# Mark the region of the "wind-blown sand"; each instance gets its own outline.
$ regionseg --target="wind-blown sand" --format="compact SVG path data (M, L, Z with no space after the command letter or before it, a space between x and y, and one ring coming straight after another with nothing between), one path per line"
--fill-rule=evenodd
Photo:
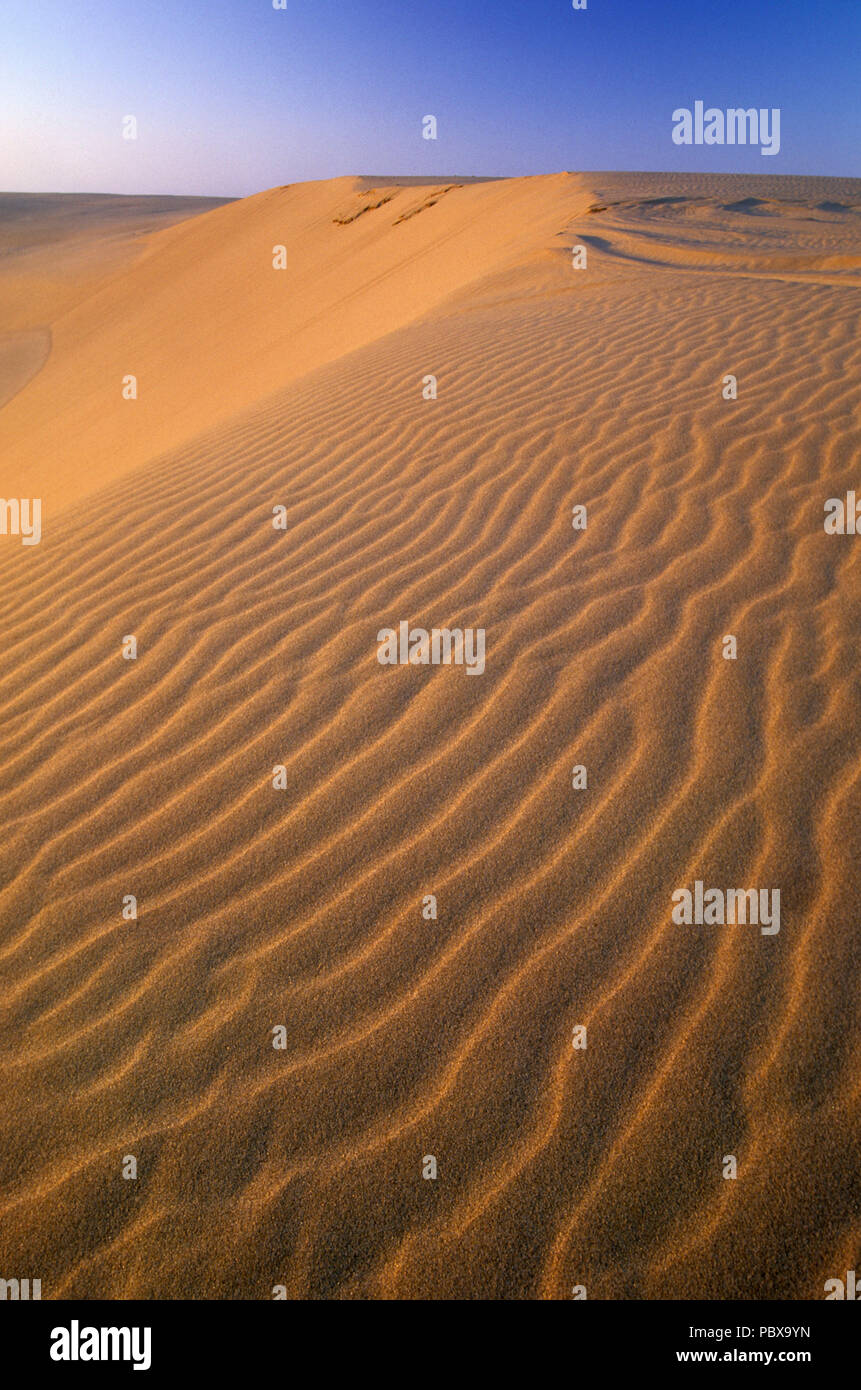
M530 179L432 185L352 178L273 190L164 226L131 205L88 240L75 211L68 236L33 197L30 229L0 273L1 495L43 499L42 543L0 535L0 1050L0 1275L42 1278L43 1297L268 1298L282 1284L290 1297L565 1298L580 1284L591 1298L823 1298L823 1280L860 1267L857 970L860 538L824 534L824 500L859 490L861 182L764 176L566 174ZM378 665L376 633L400 622L486 628L487 670ZM673 925L671 894L695 882L781 888L781 929ZM574 504L588 506L588 530L571 530ZM738 660L721 659L723 635L738 637ZM738 401L721 398L725 374L738 377ZM588 248L588 269L572 270L573 244ZM126 894L138 897L139 920L122 920ZM588 767L588 789L572 789L573 765ZM126 374L138 376L138 400L121 398ZM422 918L424 895L437 895L439 919ZM571 1048L576 1024L588 1025L587 1050ZM125 635L137 636L137 661L120 657Z

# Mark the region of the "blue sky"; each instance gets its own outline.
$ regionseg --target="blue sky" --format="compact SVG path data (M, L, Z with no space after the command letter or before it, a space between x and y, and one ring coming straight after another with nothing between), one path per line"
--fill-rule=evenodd
M575 11L570 0L289 0L283 11L262 0L4 0L0 12L0 190L244 195L277 184L350 173L526 175L569 169L707 170L861 176L861 0L587 0L586 11ZM781 153L765 158L755 146L678 146L671 140L672 112L700 100L716 107L781 108ZM430 113L438 120L438 140L422 140L421 120ZM122 139L122 118L137 117L138 140Z

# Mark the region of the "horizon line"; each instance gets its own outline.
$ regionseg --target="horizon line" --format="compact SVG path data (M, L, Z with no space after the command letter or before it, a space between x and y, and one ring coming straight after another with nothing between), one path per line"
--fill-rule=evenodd
M229 202L240 201L270 191L313 183L335 182L342 179L373 180L376 184L431 185L446 183L462 184L560 177L566 175L634 176L672 178L710 177L717 179L735 179L739 178L789 180L828 180L861 183L861 174L806 174L765 170L761 171L738 170L596 169L578 168L574 169L561 169L532 174L477 175L437 174L432 175L344 173L311 179L300 179L281 184L276 183L245 194L195 193L171 193L150 190L132 193L100 189L77 189L73 191L41 188L13 189L0 187L0 197L16 196L133 198L154 198Z

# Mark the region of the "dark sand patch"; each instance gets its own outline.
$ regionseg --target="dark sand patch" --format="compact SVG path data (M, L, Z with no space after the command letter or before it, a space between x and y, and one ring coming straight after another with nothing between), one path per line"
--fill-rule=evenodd
M0 409L28 383L42 368L50 355L51 347L51 332L46 328L0 336Z

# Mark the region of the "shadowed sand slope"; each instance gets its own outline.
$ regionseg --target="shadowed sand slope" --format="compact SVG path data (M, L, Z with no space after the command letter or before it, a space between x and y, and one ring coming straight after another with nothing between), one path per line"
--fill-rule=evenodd
M44 367L52 347L50 326L111 277L129 267L143 251L152 232L224 204L226 199L199 198L0 193L0 408L17 393ZM22 416L25 435L37 417L32 401ZM70 343L73 355L82 349L82 341ZM56 463L56 448L49 456Z
M51 338L49 331L36 329L29 332L3 335L0 339L0 408L21 390L44 365L50 352Z
M13 329L28 329L54 321L111 275L127 267L141 253L150 234L189 217L223 205L226 199L103 195L0 193L0 327L4 333Z
M823 1281L859 1264L857 1015L859 538L824 534L823 502L859 486L859 184L842 181L592 174L451 187L344 181L271 192L154 234L143 257L56 324L48 366L2 410L25 476L54 500L38 547L0 536L0 973L2 1073L0 1260L43 1281L43 1297L268 1298L279 1283L294 1297L564 1298L584 1284L590 1298L822 1297ZM672 923L672 892L695 882L781 889L781 931ZM399 623L486 629L486 670L377 664L377 631ZM155 392L175 382L176 414L142 426L113 401L136 353ZM182 355L195 341L212 370L219 420L188 438L210 405L184 401L202 369ZM295 239L302 263L280 281L266 258ZM39 452L69 422L64 457ZM47 409L53 382L83 391ZM572 270L574 244L588 247L587 270ZM738 660L721 659L725 634L738 638ZM573 505L587 506L587 530L572 530ZM722 399L725 374L738 377L738 400ZM143 459L148 430L168 446ZM137 636L137 660L120 657L126 635Z

